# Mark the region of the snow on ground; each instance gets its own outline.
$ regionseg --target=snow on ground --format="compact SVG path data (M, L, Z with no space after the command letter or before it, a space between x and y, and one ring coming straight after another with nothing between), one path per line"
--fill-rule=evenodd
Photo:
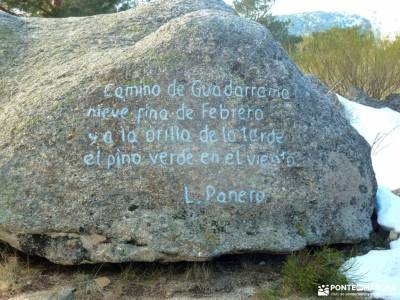
M400 197L395 195L390 191L400 188L400 178L398 174L400 173L400 113L388 108L377 109L356 103L348 100L338 95L340 101L345 108L347 118L355 129L365 138L372 147L371 156L378 183L377 201L378 223L388 230L394 230L400 233ZM386 250L375 250L371 251L365 255L351 258L345 265L354 266L354 269L345 273L348 278L357 284L373 291L372 296L389 300L400 300L400 240L390 242L390 249Z
M396 300L400 299L400 245L396 248L387 250L373 250L364 255L351 258L350 260L345 263L350 266L354 266L354 270L350 270L346 275L350 280L354 280L358 285L368 290L372 290L372 297L388 300Z
M377 201L378 223L385 228L389 230L394 230L400 233L400 198L394 194L388 189L384 187L379 187L377 193Z

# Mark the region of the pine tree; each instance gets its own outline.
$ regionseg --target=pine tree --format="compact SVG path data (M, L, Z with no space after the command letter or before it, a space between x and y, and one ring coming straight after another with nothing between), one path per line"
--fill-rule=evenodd
M117 6L120 2L120 0L101 0L103 1L95 0L1 0L10 9L18 9L32 16L53 17L85 16L107 13L117 12ZM136 1L132 1L131 7L135 5ZM126 8L130 8L127 5Z
M257 22L261 24L270 30L275 39L282 43L285 48L289 50L293 48L296 44L302 41L301 37L294 36L289 34L289 22L279 20L270 13L270 9L275 2L275 0L236 0L233 2L236 12L241 16L250 19Z

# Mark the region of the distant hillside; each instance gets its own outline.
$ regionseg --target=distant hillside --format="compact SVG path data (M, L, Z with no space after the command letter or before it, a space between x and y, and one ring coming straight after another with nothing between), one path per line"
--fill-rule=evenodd
M334 27L343 28L347 28L356 26L360 26L364 29L371 29L372 27L371 22L367 19L363 17L356 15L350 15L343 13L329 12L309 12L303 13L277 16L278 19L284 21L290 21L289 32L294 35L300 36L304 35L308 35L314 32L318 32L325 31L329 29Z

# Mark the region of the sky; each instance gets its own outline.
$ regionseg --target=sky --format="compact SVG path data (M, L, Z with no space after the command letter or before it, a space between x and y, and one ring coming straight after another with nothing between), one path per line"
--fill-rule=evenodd
M389 35L393 36L396 32L400 33L400 0L276 0L276 2L272 8L271 12L276 15L315 11L338 12L343 12L360 15L369 19L378 25L384 35ZM232 4L232 0L225 0L228 4Z

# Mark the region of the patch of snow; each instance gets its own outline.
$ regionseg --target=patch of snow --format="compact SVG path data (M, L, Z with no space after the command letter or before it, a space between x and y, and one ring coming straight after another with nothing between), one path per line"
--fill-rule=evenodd
M388 189L384 187L379 187L377 193L377 205L378 223L385 228L389 230L394 230L400 233L400 198L394 194Z
M390 243L390 247L391 249L395 249L400 251L400 239L399 239L395 241L393 241Z
M371 155L373 166L379 186L384 186L392 190L400 188L400 179L398 175L400 170L400 113L388 108L384 108L378 109L367 106L348 100L342 96L338 95L339 100L345 108L346 115L351 124L366 140L372 146L372 151Z
M354 257L345 263L345 266L353 266L354 269L350 269L347 273L345 273L348 278L353 280L359 286L364 287L368 290L372 290L372 296L378 298L389 300L400 300L400 251L399 247L394 249L384 250L374 250L369 252L366 255Z

